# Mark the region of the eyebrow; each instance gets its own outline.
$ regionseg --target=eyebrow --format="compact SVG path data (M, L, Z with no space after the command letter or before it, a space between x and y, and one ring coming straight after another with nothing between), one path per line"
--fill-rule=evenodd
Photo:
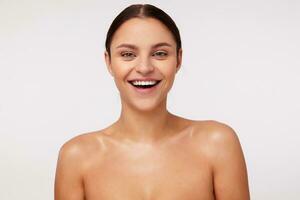
M138 47L132 44L131 44L124 43L119 45L115 48L120 48L124 47L132 49L138 49ZM155 48L159 47L164 46L172 47L172 45L166 42L160 42L162 43L158 43L156 44L151 46L151 48Z

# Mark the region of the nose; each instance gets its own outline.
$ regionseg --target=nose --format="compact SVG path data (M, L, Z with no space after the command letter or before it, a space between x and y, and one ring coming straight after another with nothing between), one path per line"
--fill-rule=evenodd
M145 56L146 57L140 57L139 61L136 66L135 68L137 72L138 72L143 75L149 74L150 73L154 71L154 67L151 62L149 58Z

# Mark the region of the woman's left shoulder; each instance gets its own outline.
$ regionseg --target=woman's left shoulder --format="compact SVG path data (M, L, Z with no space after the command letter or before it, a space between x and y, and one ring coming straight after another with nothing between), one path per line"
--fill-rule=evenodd
M231 126L222 122L210 120L211 121L201 121L196 123L197 128L195 130L200 134L198 135L202 135L198 141L199 146L202 146L211 164L214 176L214 188L217 198L234 199L250 199L248 183L247 170L245 159L239 139L237 134Z
M196 130L200 133L201 131L201 134L205 134L206 137L212 142L224 143L228 143L237 142L238 138L237 134L233 128L229 125L223 122L218 121L214 120L204 120L200 121L194 121L194 125Z
M203 121L194 121L192 126L194 131L195 138L195 142L200 146L204 147L207 151L209 155L213 157L218 156L226 152L232 154L229 156L237 156L233 154L241 154L242 150L240 142L237 134L233 128L229 125L223 122L218 121L214 120L207 120Z

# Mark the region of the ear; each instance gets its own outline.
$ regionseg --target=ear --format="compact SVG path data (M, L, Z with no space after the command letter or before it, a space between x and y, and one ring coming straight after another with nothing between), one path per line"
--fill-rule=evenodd
M104 54L106 65L108 70L111 75L111 76L115 77L114 76L111 65L111 59L107 51L105 50Z
M182 62L182 49L181 47L178 51L177 60L176 73L178 72L181 66Z

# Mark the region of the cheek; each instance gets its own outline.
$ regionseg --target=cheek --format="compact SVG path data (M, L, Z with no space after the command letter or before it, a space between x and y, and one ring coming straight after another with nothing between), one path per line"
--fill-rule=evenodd
M167 62L166 63L162 63L159 65L159 69L164 76L167 77L171 78L172 77L176 74L176 61L172 61L174 60Z
M113 63L112 61L111 69L112 69L114 81L116 86L120 92L124 89L122 89L124 86L124 81L126 80L126 76L128 73L128 67L124 66L124 64L120 63L114 61Z
M116 81L119 81L121 79L125 79L125 76L129 73L130 69L130 67L127 63L115 61L113 62L112 63L112 70L114 74Z

